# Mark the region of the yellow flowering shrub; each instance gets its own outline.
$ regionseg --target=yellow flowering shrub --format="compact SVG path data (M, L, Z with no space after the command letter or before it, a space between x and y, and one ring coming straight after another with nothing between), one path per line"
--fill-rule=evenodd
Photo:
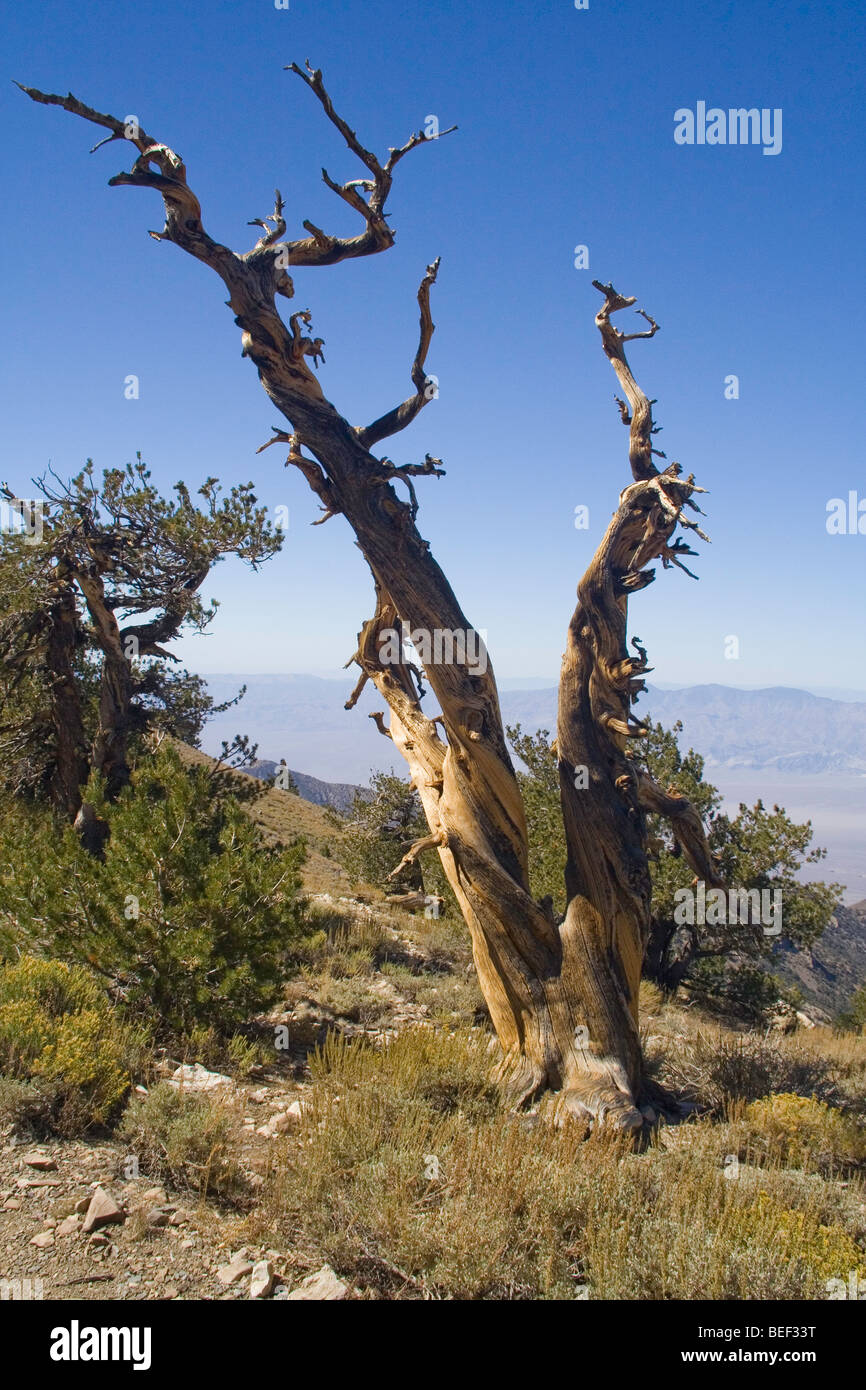
M753 1102L746 1108L745 1115L751 1145L768 1157L792 1167L820 1169L844 1168L858 1165L866 1159L866 1130L853 1118L817 1100L790 1093L778 1093Z
M763 1191L753 1203L744 1207L732 1207L728 1215L725 1236L736 1244L759 1242L774 1252L780 1266L791 1265L805 1266L822 1280L846 1276L856 1270L859 1278L866 1278L866 1254L842 1226L821 1224L808 1211L787 1208Z
M132 1039L115 1018L110 1002L94 979L81 967L25 956L15 963L0 967L0 1074L30 1085L35 1108L32 1116L63 1132L79 1131L106 1121L127 1092L130 1081L126 1060Z

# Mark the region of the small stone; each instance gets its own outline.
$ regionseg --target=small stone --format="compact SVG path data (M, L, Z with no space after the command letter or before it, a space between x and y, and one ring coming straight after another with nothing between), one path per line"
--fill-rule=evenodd
M97 1186L88 1206L82 1228L83 1233L88 1233L104 1225L115 1222L123 1222L125 1218L125 1213L110 1194L102 1186Z
M304 1106L300 1100L295 1100L286 1109L285 1114L292 1119L298 1120L302 1117Z
M24 1155L22 1159L23 1163L32 1168L43 1171L52 1171L56 1170L58 1166L56 1160L49 1155L40 1153L34 1151Z
M253 1264L244 1257L234 1256L230 1262L217 1270L216 1277L223 1286L228 1287L234 1284L253 1271Z
M248 1099L255 1104L264 1104L269 1098L269 1092L267 1087L261 1087L250 1093Z
M111 1243L108 1237L100 1233L93 1233L90 1237L89 1243L93 1246L98 1247L109 1247Z
M272 1264L267 1260L260 1260L253 1266L249 1295L250 1299L259 1299L266 1298L271 1292L274 1286L275 1276Z
M55 1242L54 1232L51 1229L40 1233L33 1237L29 1243L41 1249L52 1247Z
M79 1230L81 1226L81 1220L78 1215L73 1214L62 1221L57 1228L55 1233L59 1236L66 1236L76 1234Z
M196 1243L195 1239L188 1237L180 1241L180 1249L191 1249L195 1247Z
M74 1211L80 1214L84 1214L87 1212L91 1202L91 1195L86 1195L76 1200L74 1207Z
M143 1192L141 1199L141 1205L146 1206L154 1205L157 1206L164 1206L167 1202L167 1195L163 1187L155 1187Z
M168 1225L169 1219L169 1214L164 1208L158 1207L153 1207L146 1212L145 1220L148 1227L153 1228L164 1227Z
M299 1287L288 1294L288 1300L309 1301L337 1301L346 1298L350 1288L340 1280L332 1268L326 1265L321 1269L305 1278Z
M189 1213L183 1209L179 1208L172 1212L169 1218L169 1225L173 1227L178 1227L189 1223L190 1217Z
M13 1198L9 1198L3 1203L2 1210L7 1211L14 1211L18 1210L22 1207L22 1203L19 1199Z

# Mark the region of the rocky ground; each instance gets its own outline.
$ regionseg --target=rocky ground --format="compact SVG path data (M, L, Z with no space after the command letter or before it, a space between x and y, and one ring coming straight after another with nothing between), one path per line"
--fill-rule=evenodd
M188 1191L179 1192L134 1173L135 1166L119 1141L60 1141L35 1145L12 1135L0 1150L0 1278L31 1281L33 1293L47 1299L113 1300L279 1298L343 1298L351 1292L309 1251L278 1252L250 1239L245 1213L213 1200L202 1201ZM304 1091L281 1082L249 1085L232 1083L229 1103L244 1111L242 1154L245 1176L253 1187L263 1182L270 1162L269 1142L291 1123Z
M121 1140L111 1137L36 1143L34 1134L7 1132L0 1137L0 1298L30 1293L48 1299L118 1300L190 1299L231 1300L241 1298L332 1299L359 1296L336 1277L315 1249L275 1250L263 1242L250 1208L171 1189L142 1174ZM383 1040L404 1028L424 1026L431 1008L407 996L374 964L375 950L383 950L431 990L431 999L449 1003L449 980L463 990L469 952L422 949L411 936L412 917L389 918L357 900L320 894L311 899L323 914L340 913L361 935L375 919L375 949L370 948L370 972L352 979L351 1009L347 1016L328 1003L329 972L293 981L286 1003L268 1017L269 1026L286 1025L291 1044L273 1067L255 1067L248 1079L227 1076L196 1063L161 1062L163 1077L193 1090L218 1090L233 1111L239 1137L237 1155L248 1190L263 1186L273 1163L274 1140L296 1122L310 1085L307 1057L332 1029L348 1037L366 1035ZM420 924L423 939L437 924Z

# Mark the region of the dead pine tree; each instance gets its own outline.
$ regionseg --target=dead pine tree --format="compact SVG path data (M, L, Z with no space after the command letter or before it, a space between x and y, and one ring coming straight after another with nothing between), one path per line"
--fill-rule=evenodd
M443 473L438 458L399 468L373 450L410 424L436 392L425 363L433 332L429 298L440 262L430 264L419 288L420 338L411 368L412 394L365 426L352 426L325 397L314 371L323 342L309 335L310 312L279 316L276 297L293 298L292 272L386 251L395 239L385 209L398 162L429 139L419 132L380 162L336 111L318 70L291 64L366 172L341 184L323 170L324 182L361 220L361 230L352 237L338 237L305 220L305 237L288 241L280 193L252 248L240 254L209 236L181 157L153 136L67 96L22 88L34 101L63 108L107 130L103 144L129 138L138 152L130 170L111 177L110 185L153 188L163 199L166 225L152 237L170 242L209 266L225 284L246 357L254 364L267 395L290 426L273 432L321 502L323 517L345 516L372 573L376 600L374 615L362 627L354 660L362 673L349 706L369 680L387 703L390 718L375 717L407 762L430 829L408 855L437 851L471 933L475 965L501 1049L496 1076L517 1106L553 1093L546 1103L558 1123L568 1116L632 1130L644 1125L641 1108L650 1093L643 1078L638 1026L638 989L651 913L645 811L665 814L697 876L716 881L700 820L689 803L638 773L628 756L629 741L642 731L629 712L649 668L637 640L630 655L626 639L628 597L654 579L651 561L677 565L693 550L674 531L703 534L685 513L700 490L676 463L658 471L651 404L631 374L624 348L631 339L653 337L657 324L631 335L616 328L611 317L636 302L597 282L603 301L595 321L625 397L618 405L629 432L632 477L579 588L562 665L557 737L562 809L568 845L566 914L561 922L530 894L525 814L506 742L493 670L477 657L479 640L416 524L418 506L414 479ZM462 636L462 643L427 653L422 674L392 642L393 633ZM421 708L421 674L439 703L435 718Z

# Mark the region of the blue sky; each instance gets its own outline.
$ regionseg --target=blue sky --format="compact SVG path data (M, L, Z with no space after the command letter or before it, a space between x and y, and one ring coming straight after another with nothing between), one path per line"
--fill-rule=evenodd
M2 33L7 76L139 120L183 155L211 235L246 250L279 185L293 237L305 217L342 235L356 231L355 217L320 182L321 165L341 181L362 172L303 84L282 65L310 57L363 142L382 154L433 115L460 130L402 162L390 203L398 243L384 256L295 273L296 308L311 308L315 332L325 339L324 391L354 424L371 420L406 395L417 334L416 289L427 262L442 255L428 368L440 378L440 396L410 429L381 446L398 464L440 455L448 476L419 482L420 524L503 677L555 675L578 580L629 477L625 434L612 401L616 383L594 327L594 277L612 281L658 319L662 332L630 350L637 379L658 402L659 445L710 489L697 584L673 570L631 602L631 619L661 682L866 687L863 605L866 535L827 535L828 499L866 493L861 424L864 143L861 108L863 21L856 4L610 0L462 4L295 0L283 11L268 0L200 4L44 4L6 10ZM276 451L254 455L277 419L241 349L220 281L203 267L145 232L162 224L158 196L142 189L108 189L107 179L131 161L118 144L87 154L99 133L68 114L33 105L8 81L1 91L7 202L1 218L6 312L0 475L24 494L29 476L51 466L68 475L88 456L107 468L143 452L158 482L253 479L267 505L291 509L285 551L256 575L231 563L217 567L205 592L222 602L211 634L176 646L192 670L335 671L349 655L371 605L369 576L341 517L313 530L317 501ZM706 105L783 109L783 150L771 158L758 146L677 146L673 112ZM140 399L124 399L126 375L140 377ZM589 530L574 529L574 508L590 507ZM577 244L589 247L589 271L573 267ZM727 375L739 376L739 400L724 399ZM724 658L728 636L739 637L739 660Z

